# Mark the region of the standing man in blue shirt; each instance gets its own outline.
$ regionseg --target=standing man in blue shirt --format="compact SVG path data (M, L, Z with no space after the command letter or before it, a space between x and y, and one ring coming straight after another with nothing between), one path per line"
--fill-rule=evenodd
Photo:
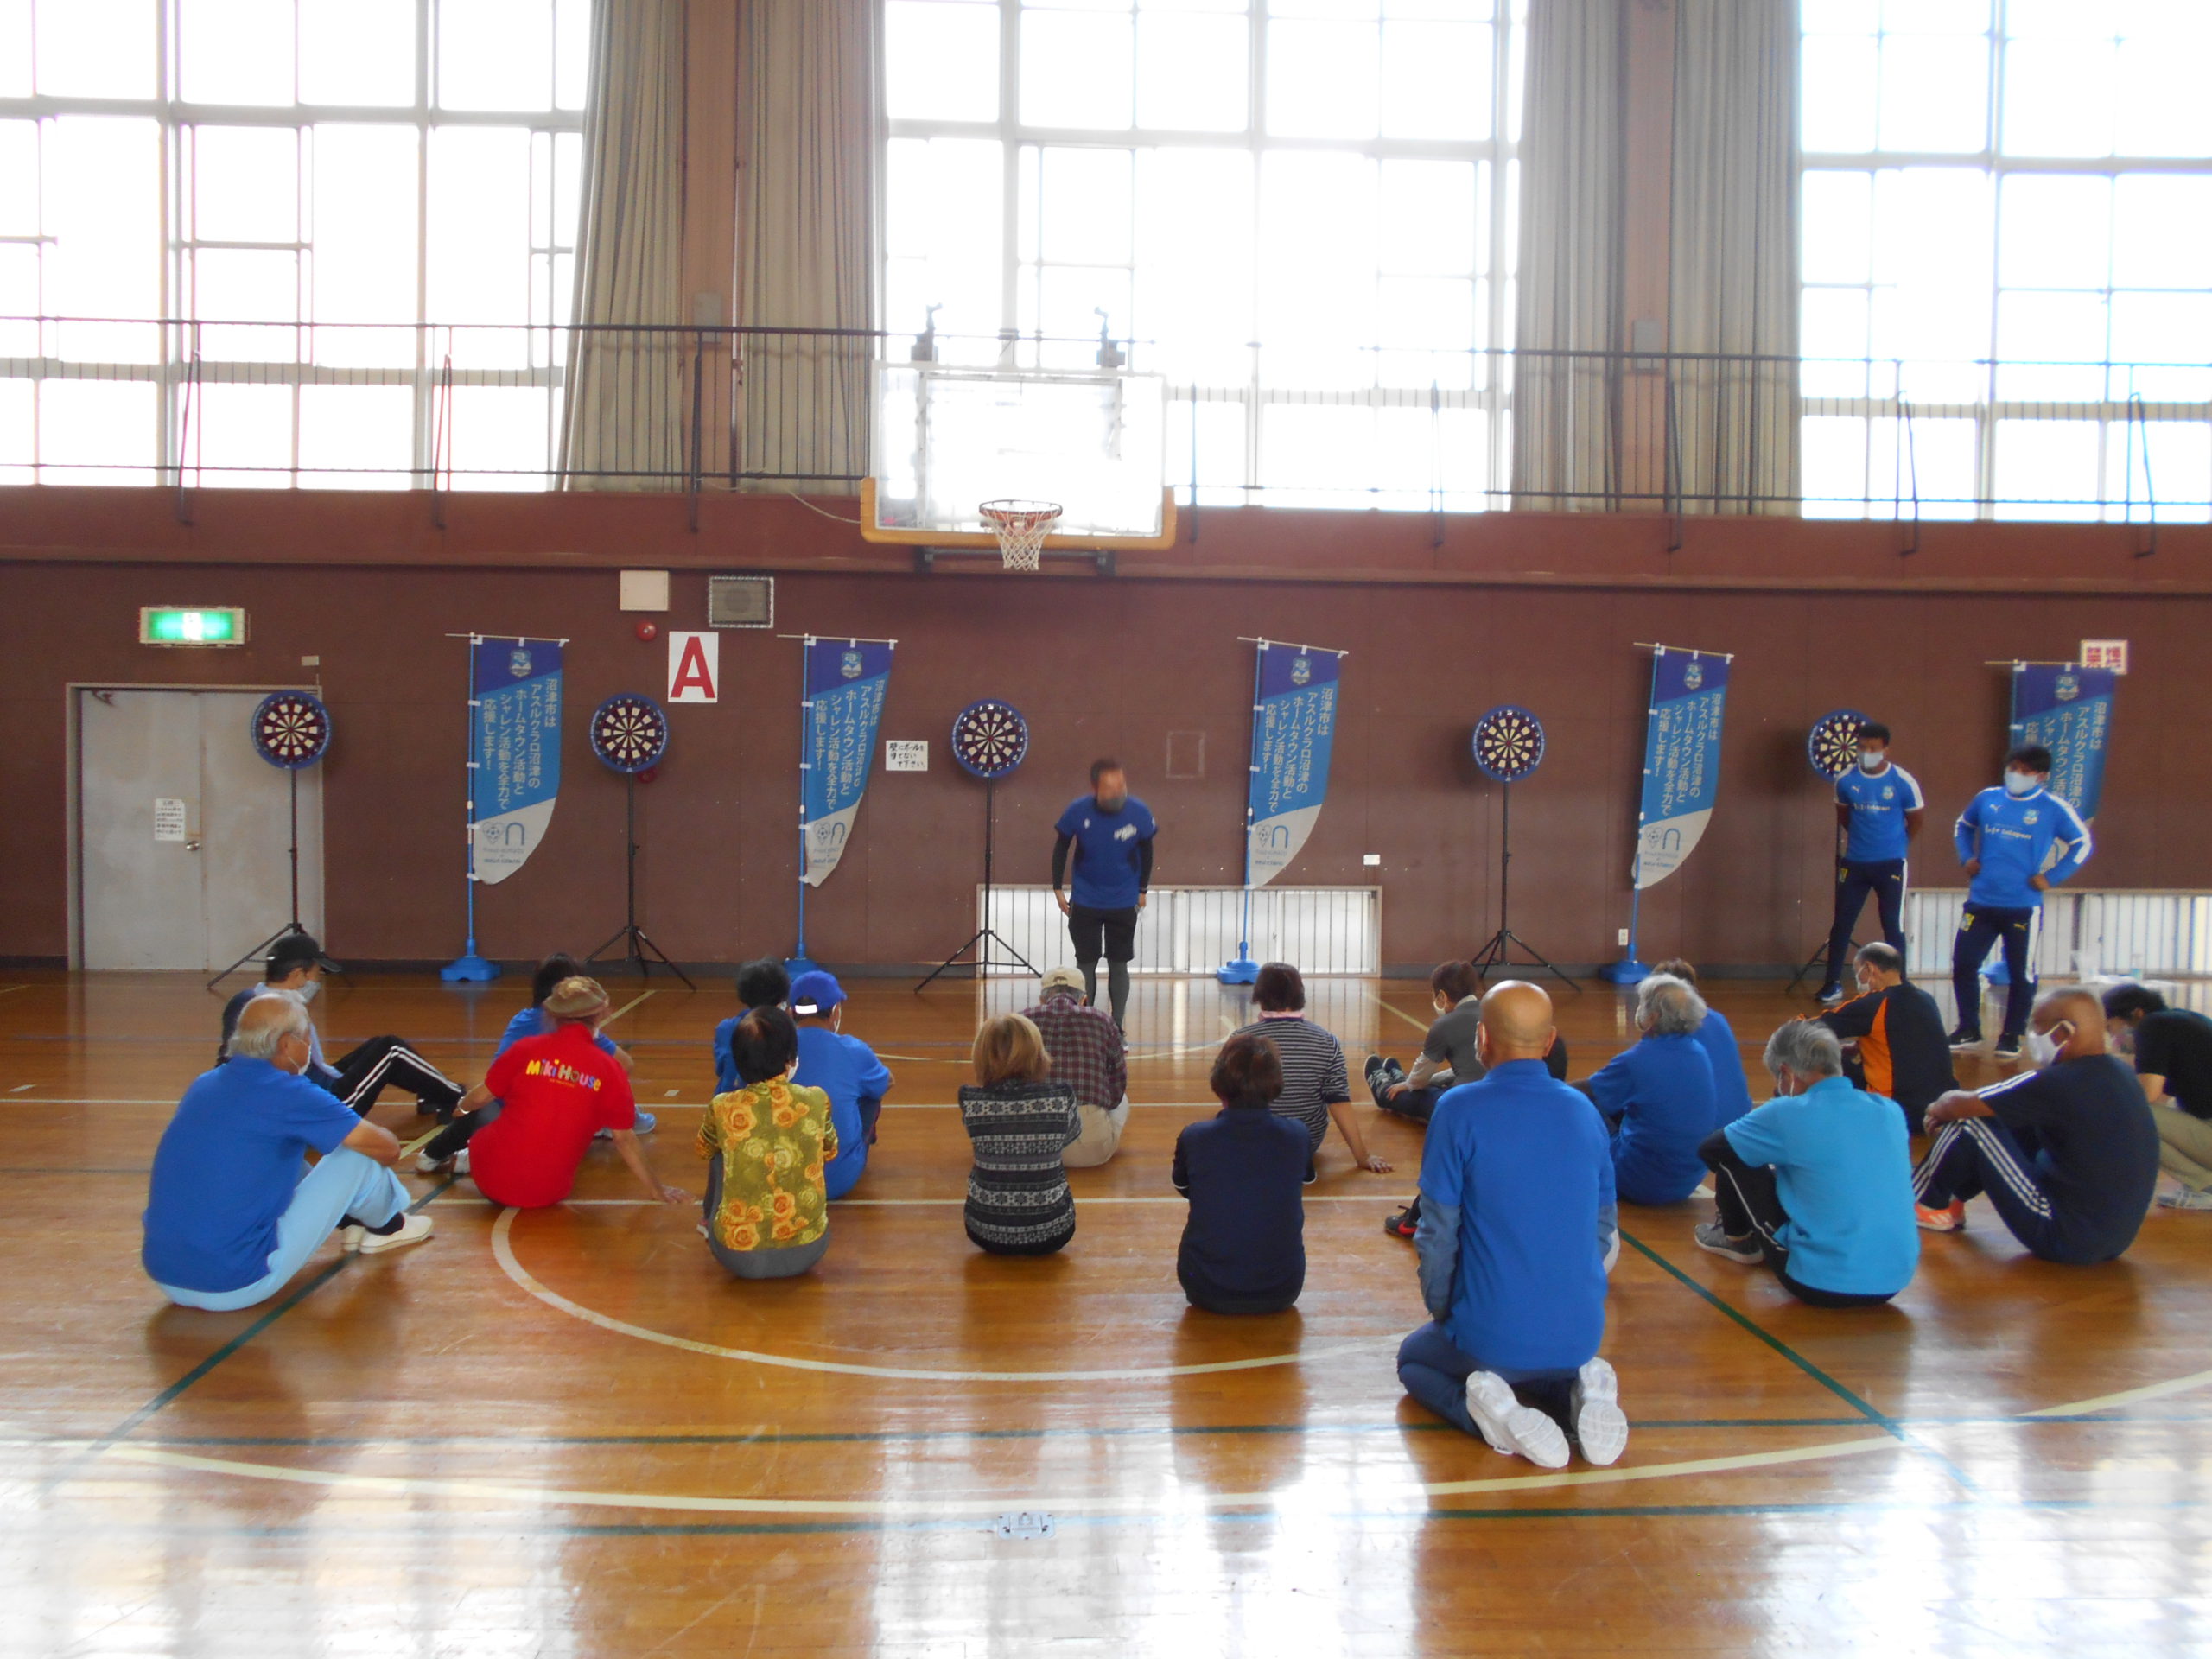
M1880 722L1867 722L1858 729L1858 765L1837 779L1835 800L1839 833L1836 899L1821 1003L1831 1006L1844 1000L1844 974L1856 924L1868 893L1874 894L1884 940L1902 953L1906 946L1901 917L1910 846L1922 828L1925 801L1916 779L1888 759L1891 730Z
M790 1009L798 1027L798 1061L792 1084L823 1090L829 1096L839 1152L824 1167L825 1198L834 1201L847 1195L864 1173L883 1099L893 1084L893 1077L866 1042L842 1032L842 1006L847 996L832 974L817 969L800 974L790 985Z
M2018 1058L2037 989L2033 965L2043 893L2076 873L2094 851L2089 829L2071 804L2047 791L2053 757L2044 746L2023 746L2008 753L2002 787L1983 790L1972 799L1955 824L1955 849L1971 884L1954 948L1953 975L1958 1021L1949 1038L1953 1049L1974 1049L1981 1043L1980 969L1993 943L2001 943L2010 982L2004 1024L1994 1052L1999 1061Z
M1612 1367L1597 1355L1605 1328L1608 1253L1617 1239L1613 1173L1605 1127L1587 1099L1550 1076L1542 1060L1554 1036L1551 1001L1540 987L1512 980L1493 986L1484 999L1478 1046L1485 1076L1445 1092L1429 1121L1421 1174L1421 1217L1415 1238L1421 1297L1433 1319L1402 1342L1396 1362L1402 1386L1415 1401L1496 1449L1555 1469L1567 1463L1569 1427L1587 1462L1610 1465L1624 1452L1628 1433Z
M1124 1030L1136 921L1148 895L1157 825L1147 804L1128 794L1125 772L1118 760L1099 759L1090 766L1091 795L1072 802L1058 818L1052 861L1053 896L1068 920L1076 959L1084 974L1086 1003L1096 1005L1096 964L1103 953L1109 963L1110 1000L1115 1023ZM1071 847L1075 853L1071 899L1062 892Z

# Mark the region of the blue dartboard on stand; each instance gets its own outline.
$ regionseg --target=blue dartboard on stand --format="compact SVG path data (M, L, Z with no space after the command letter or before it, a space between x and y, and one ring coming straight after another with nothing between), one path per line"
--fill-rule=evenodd
M1013 772L1026 758L1030 732L1025 718L1014 706L994 698L975 702L959 712L951 725L950 745L954 758L971 776L994 782Z
M1859 762L1858 734L1870 718L1856 709L1843 709L1830 712L1814 723L1808 736L1808 760L1817 775L1827 781L1835 781Z
M669 725L664 711L650 696L625 693L610 696L594 711L588 727L589 741L595 756L612 770L631 775L644 773L656 766L664 754L669 741Z
M330 713L319 697L304 690L284 690L270 694L259 702L250 719L250 734L257 755L274 766L290 772L317 763L327 748L333 731Z
M1475 724L1471 747L1475 764L1485 775L1497 781L1508 784L1525 779L1537 768L1545 754L1546 740L1541 724L1529 710L1516 705L1500 705L1485 713Z

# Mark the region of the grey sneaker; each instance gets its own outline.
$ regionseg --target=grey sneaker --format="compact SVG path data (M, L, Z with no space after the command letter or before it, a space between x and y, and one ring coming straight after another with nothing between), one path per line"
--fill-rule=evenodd
M1466 1379L1466 1405L1488 1444L1498 1452L1522 1456L1546 1469L1560 1469L1568 1463L1569 1451L1564 1430L1547 1414L1520 1403L1508 1382L1493 1373L1478 1370Z
M1618 1402L1618 1378L1611 1365L1602 1358L1594 1358L1580 1368L1571 1395L1571 1414L1574 1425L1576 1440L1584 1459L1593 1465L1608 1466L1616 1462L1625 1449L1629 1426Z
M1739 1263L1756 1264L1762 1261L1764 1255L1753 1236L1737 1237L1728 1235L1719 1222L1716 1220L1698 1225L1694 1231L1694 1241L1700 1249Z
M2159 1193L2158 1199L2158 1205L2164 1208L2186 1211L2212 1211L2212 1190L2196 1189L2183 1186L2173 1192Z

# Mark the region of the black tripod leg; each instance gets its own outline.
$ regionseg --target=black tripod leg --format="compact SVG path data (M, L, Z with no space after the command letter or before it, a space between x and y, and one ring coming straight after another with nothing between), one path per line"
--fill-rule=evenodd
M653 943L642 929L633 929L632 952L639 962L641 972L647 971L647 953L679 978L688 988L696 991L697 988L683 969Z
M632 930L626 923L603 942L584 958L582 965L588 968L596 965L610 949L619 943L626 943ZM633 950L622 959L625 965L635 957Z
M276 943L295 933L304 933L306 930L295 920L287 924L213 976L207 983L207 988L212 990L225 979L257 957L264 957Z
M1039 971L995 930L986 927L969 944L983 943L983 948L979 953L977 965L979 972L993 966L1019 967L1033 976L1039 976ZM989 948L993 944L1003 949L1012 961L1008 963L995 963L990 960Z
M1521 947L1533 960L1533 963L1551 973L1580 995L1583 994L1583 988L1573 976L1567 975L1517 935L1509 934L1504 937Z
M960 959L992 935L988 928L980 930L967 942L915 986L917 994L955 966L969 967L975 969L980 977L983 964L980 957L974 963L963 963Z
M1785 995L1792 994L1817 965L1825 977L1827 945L1824 942L1800 965L1785 991ZM1854 937L1850 944L1850 953L1854 956L1860 945Z

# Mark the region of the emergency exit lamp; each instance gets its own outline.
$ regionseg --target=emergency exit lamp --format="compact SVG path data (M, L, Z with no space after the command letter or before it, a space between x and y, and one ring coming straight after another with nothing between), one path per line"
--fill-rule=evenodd
M247 614L242 607L198 608L171 607L143 607L139 613L139 643L159 646L237 646L246 643Z

